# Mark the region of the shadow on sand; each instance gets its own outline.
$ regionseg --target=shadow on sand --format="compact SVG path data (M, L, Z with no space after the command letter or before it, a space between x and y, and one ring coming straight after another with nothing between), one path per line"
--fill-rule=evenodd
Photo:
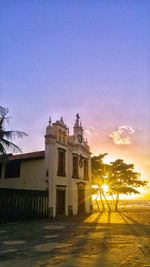
M13 267L13 260L17 261L18 265L23 261L24 262L32 260L30 266L39 266L42 264L48 264L46 266L56 266L59 264L61 266L118 266L129 254L133 253L139 244L140 239L140 244L150 236L150 225L141 223L138 219L138 214L133 214L126 212L112 212L100 212L94 213L88 216L72 216L60 219L39 221L35 221L28 223L21 223L2 225L0 227L0 259L4 266L5 261L12 262ZM22 243L17 243L17 241L21 241ZM38 246L39 250L35 250ZM39 265L35 265L38 261Z

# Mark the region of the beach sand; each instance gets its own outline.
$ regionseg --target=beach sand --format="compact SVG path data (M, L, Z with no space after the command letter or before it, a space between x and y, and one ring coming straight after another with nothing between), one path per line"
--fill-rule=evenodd
M136 209L135 207L128 209L123 208L118 212L95 212L87 216L71 216L60 218L53 220L39 220L30 222L2 224L0 226L0 267L28 267L33 266L37 267L64 266L77 267L81 266L90 267L94 266L101 267L150 267L150 208L140 208L139 205Z

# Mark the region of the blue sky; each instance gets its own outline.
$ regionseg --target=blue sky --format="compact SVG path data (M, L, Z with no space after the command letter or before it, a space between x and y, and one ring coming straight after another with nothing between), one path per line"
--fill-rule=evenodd
M0 23L0 105L9 108L11 117L10 128L21 129L28 133L29 137L17 142L22 147L24 152L29 151L44 149L44 135L49 115L53 121L62 116L70 128L73 126L76 112L80 113L85 132L93 153L109 152L111 158L124 158L129 161L134 161L147 175L150 167L150 139L149 135L150 129L150 101L149 88L150 84L149 69L150 36L149 31L149 21L150 1L91 1L33 1L5 1L1 0ZM116 143L115 134L121 140L126 138L129 144Z

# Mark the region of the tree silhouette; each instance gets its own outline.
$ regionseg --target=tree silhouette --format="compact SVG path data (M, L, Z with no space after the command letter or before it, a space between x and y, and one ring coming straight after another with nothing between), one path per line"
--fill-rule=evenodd
M7 116L9 110L6 108L0 106L0 155L4 156L2 157L6 156L8 150L9 151L18 152L22 152L21 148L19 147L11 141L13 140L17 137L18 138L22 138L23 136L27 136L27 134L21 131L7 131L5 128L5 123L8 122L8 121L10 117Z
M136 194L140 194L139 189L140 187L144 187L147 183L147 181L145 180L141 180L141 174L137 172L134 171L134 165L132 164L126 164L122 159L118 159L115 161L110 163L109 178L108 176L109 192L108 192L112 197L114 202L115 208L115 210L118 210L119 200L120 194L123 194L128 195L132 193ZM115 200L114 198L115 196Z
M114 204L115 210L118 210L119 201L120 197L120 194L123 194L128 195L132 193L136 194L140 194L139 189L140 187L144 187L147 183L147 181L145 180L141 180L141 176L140 173L135 172L134 169L134 165L132 164L127 164L121 159L117 159L116 161L112 162L109 164L104 164L103 162L103 158L108 154L107 153L92 157L91 161L92 177L93 184L97 185L98 187L96 188L94 193L100 196L102 206L102 210L105 210L104 199L110 211L111 209L109 203L107 199L107 195L111 196ZM104 185L107 184L108 186L108 192L106 193L103 189L103 185Z
M96 200L98 208L99 210L99 206L97 201L97 197L100 196L100 198L103 212L105 209L105 207L103 199L104 198L107 203L107 204L110 211L110 206L105 195L104 191L102 186L105 184L105 180L106 178L108 165L103 163L103 158L108 154L106 153L102 154L98 155L100 156L93 156L91 159L91 164L92 176L92 180L93 184L97 185L98 187L94 189L94 193L96 194Z

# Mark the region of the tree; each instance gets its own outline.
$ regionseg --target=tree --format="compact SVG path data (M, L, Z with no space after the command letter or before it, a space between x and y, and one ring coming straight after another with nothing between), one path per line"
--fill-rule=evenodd
M7 131L5 128L5 123L8 122L8 121L10 117L7 116L9 110L6 108L0 106L0 155L4 156L2 157L6 156L7 152L7 150L12 150L14 152L22 152L21 148L19 147L11 141L13 140L17 137L18 138L22 138L23 136L27 136L27 134L21 131Z
M97 185L97 189L95 189L95 194L99 195L101 200L102 210L105 210L104 199L108 207L110 211L111 210L108 199L107 200L107 195L111 195L115 209L116 210L118 210L119 201L120 197L120 194L124 194L127 195L132 193L136 194L140 194L139 189L142 185L142 187L146 185L148 181L142 180L141 181L141 177L140 173L135 172L134 169L134 165L132 164L127 164L121 159L117 159L116 161L112 162L109 164L104 164L103 162L103 158L107 155L107 153L92 157L91 161L92 177L93 184ZM108 192L107 192L103 189L106 184L108 185Z
M119 159L115 161L110 163L109 177L108 178L109 191L108 193L112 196L115 207L115 210L118 210L119 201L120 197L120 194L124 194L127 195L132 193L136 194L140 194L139 189L142 185L142 187L146 185L147 183L147 181L145 180L141 180L141 174L134 171L134 165L132 164L127 164L121 159ZM114 198L115 196L115 200Z
M96 200L99 210L99 206L97 200L98 196L100 196L100 198L103 212L105 209L105 207L103 199L105 199L106 202L108 206L108 207L110 211L110 206L108 202L105 194L103 188L103 186L105 183L106 176L108 172L109 166L108 164L104 164L103 162L103 158L108 154L106 153L102 154L98 155L100 156L96 156L92 157L91 161L92 179L93 184L97 185L97 188L95 188L94 192L97 196L96 195Z

